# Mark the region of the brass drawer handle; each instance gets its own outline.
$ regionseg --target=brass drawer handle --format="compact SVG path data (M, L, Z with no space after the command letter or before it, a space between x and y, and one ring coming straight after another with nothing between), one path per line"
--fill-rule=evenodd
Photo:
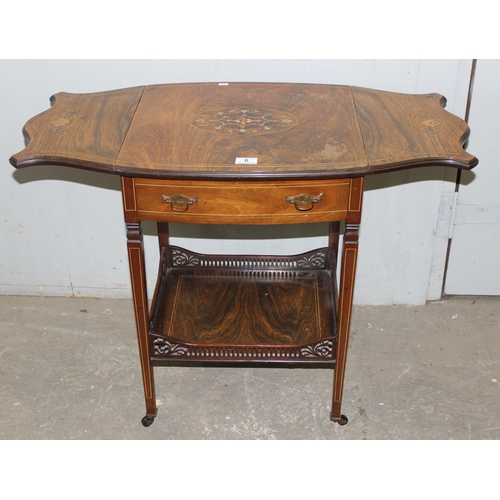
M172 210L178 212L186 212L190 205L198 205L198 198L191 198L187 196L181 194L177 194L172 196L168 196L162 195L162 203L169 203Z
M313 208L315 203L321 203L323 193L316 196L308 194L302 194L295 196L287 196L285 199L286 203L289 204L293 203L296 209L300 211L308 211Z

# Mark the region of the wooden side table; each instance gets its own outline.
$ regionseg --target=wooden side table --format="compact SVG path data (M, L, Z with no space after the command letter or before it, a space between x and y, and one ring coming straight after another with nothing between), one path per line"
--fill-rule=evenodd
M133 298L146 404L143 426L149 426L157 415L153 366L158 359L189 363L210 362L284 364L324 364L334 367L333 398L330 419L342 425L348 422L341 408L355 276L365 175L405 168L446 165L470 170L479 161L462 149L470 131L464 121L444 111L445 98L437 94L407 95L347 86L268 83L195 83L147 86L88 94L56 93L49 110L29 120L23 131L28 141L26 148L9 159L14 167L53 164L118 174L121 180ZM168 222L186 223L259 225L329 222L329 246L294 256L233 255L203 255L169 244ZM141 221L157 221L160 253L158 278L150 312L148 306ZM340 222L345 221L343 245L339 254ZM336 285L336 265L340 265L340 284Z

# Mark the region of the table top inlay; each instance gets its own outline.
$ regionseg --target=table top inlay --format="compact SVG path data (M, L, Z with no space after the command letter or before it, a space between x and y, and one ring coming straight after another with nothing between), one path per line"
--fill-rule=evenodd
M194 83L154 85L87 94L58 93L51 98L52 108L28 121L23 131L29 142L24 150L10 158L15 167L49 164L73 166L128 176L211 179L216 178L325 178L350 177L415 166L446 165L469 169L477 164L477 159L462 149L469 132L466 122L442 109L446 100L438 94L411 95L338 85L279 83Z

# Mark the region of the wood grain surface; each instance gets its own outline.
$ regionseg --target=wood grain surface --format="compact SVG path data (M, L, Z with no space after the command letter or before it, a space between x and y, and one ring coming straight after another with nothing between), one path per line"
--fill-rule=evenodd
M254 182L248 181L233 182L219 181L199 181L195 182L142 179L134 179L135 199L133 203L141 220L189 223L220 224L274 224L323 222L335 220L342 220L346 217L350 195L351 180L347 179L305 182L301 181L291 181L279 183L267 181ZM307 210L299 210L293 202L287 202L287 198L301 195L318 197L319 201L311 204L311 208ZM163 202L164 196L171 197L181 195L195 202L185 207Z
M464 121L444 110L445 99L437 94L413 95L344 86L282 83L194 83L156 85L89 94L56 94L51 109L31 119L23 129L29 142L26 149L10 158L15 167L49 164L73 166L131 176L173 179L282 179L339 178L361 176L382 171L422 166L451 166L470 169L478 163L476 158L464 151L463 146L469 134L468 126Z
M167 294L169 301L162 316L158 333L176 339L195 344L256 345L294 345L307 343L332 335L326 297L328 293L328 276L326 272L285 278L275 277L235 275L231 276L216 273L191 273L183 271L182 275L173 271L171 276Z
M378 171L389 170L400 167L424 164L457 166L465 169L471 168L476 160L461 147L469 135L469 130L467 124L442 108L446 101L440 94L411 95L377 91L369 89L352 87L352 89L370 171Z
M243 83L223 85L205 83L201 84L157 85L146 88L129 134L116 162L116 170L123 173L129 169L160 171L165 169L183 171L242 173L240 174L318 170L329 169L333 165L338 169L358 168L367 165L350 88L345 86ZM237 158L255 158L258 164L235 164Z
M17 167L36 165L63 165L80 167L98 171L113 172L115 160L122 145L143 91L144 87L137 87L127 89L87 94L78 94L60 93L51 97L52 107L47 111L34 117L26 123L23 132L28 142L26 149L11 158L11 164Z

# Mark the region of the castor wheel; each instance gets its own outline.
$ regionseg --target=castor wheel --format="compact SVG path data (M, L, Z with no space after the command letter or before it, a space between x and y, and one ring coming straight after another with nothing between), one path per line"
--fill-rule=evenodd
M346 425L348 423L348 419L345 415L341 415L341 418L337 423L342 426Z
M150 417L146 415L141 421L141 422L144 427L148 427L151 426L154 421L154 417Z

